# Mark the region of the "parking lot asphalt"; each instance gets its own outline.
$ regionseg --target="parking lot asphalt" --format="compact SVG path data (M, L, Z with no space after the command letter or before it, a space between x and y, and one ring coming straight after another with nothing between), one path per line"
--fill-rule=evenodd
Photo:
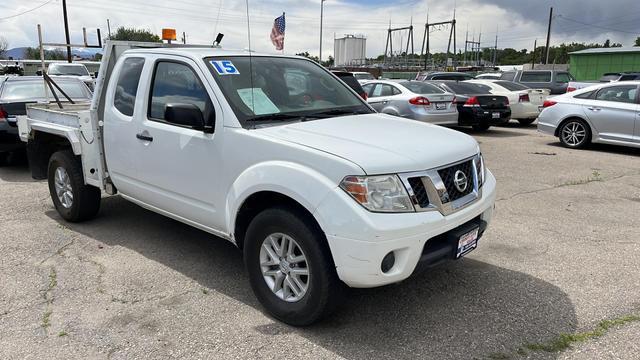
M341 308L330 319L306 328L295 328L279 323L263 313L249 286L240 254L231 243L141 208L118 197L104 198L99 217L84 224L65 223L53 208L45 182L31 180L26 164L0 168L0 359L53 358L143 359L150 358L226 358L469 359L638 359L640 300L640 149L600 146L581 151L561 148L556 139L537 133L534 126L524 127L514 124L472 134L480 143L487 163L499 182L495 219L476 249L464 259L384 288L351 291Z

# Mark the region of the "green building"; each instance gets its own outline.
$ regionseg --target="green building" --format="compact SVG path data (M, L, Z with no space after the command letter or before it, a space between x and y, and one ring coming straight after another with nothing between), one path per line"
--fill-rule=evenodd
M621 47L617 48L593 48L569 53L570 57L570 72L578 81L589 80L598 80L604 73L613 72L640 72L640 47Z

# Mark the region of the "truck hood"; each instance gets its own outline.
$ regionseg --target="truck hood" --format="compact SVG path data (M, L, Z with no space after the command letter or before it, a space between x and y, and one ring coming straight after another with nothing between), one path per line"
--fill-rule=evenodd
M424 170L452 163L475 155L479 150L478 144L472 137L457 131L434 125L383 114L365 114L347 116L269 127L253 130L280 140L310 147L348 160L358 165L368 174L398 173Z

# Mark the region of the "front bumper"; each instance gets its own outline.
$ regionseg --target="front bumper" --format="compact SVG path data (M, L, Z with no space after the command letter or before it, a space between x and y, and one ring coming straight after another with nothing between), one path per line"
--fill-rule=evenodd
M444 256L430 255L430 250L423 254L425 247L441 241L441 235L472 221L485 222L484 228L490 223L493 215L496 182L494 176L488 171L482 190L482 196L474 203L445 217L438 211L387 214L370 212L364 209L339 188L333 192L320 204L314 213L326 235L339 278L351 287L376 287L404 280L414 272L420 262L429 267L449 258L448 253ZM393 250L396 262L390 270L383 272L381 268L382 259Z

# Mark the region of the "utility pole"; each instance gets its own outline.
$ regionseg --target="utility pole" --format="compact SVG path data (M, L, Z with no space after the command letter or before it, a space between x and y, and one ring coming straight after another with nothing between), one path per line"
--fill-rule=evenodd
M108 32L109 38L111 38L110 23L110 20L108 19L107 18L107 22Z
M548 24L548 28L545 51L547 51L546 52L544 64L547 64L549 59L549 55L550 39L551 29L553 14L553 7L550 7L549 20Z
M497 57L497 53L498 35L498 27L496 27L495 45L494 46L493 60L492 62L495 67L496 64Z
M67 47L66 45L67 53L67 60L70 64L72 62L71 51L71 47L67 45L71 44L70 43L70 38L68 25L68 21L66 4L66 0L62 0L63 8L63 14L65 33L66 41Z
M481 31L480 31L478 40L478 44L477 61L476 65L479 66L481 61L482 56L481 51L482 51L481 48L480 43L481 45Z
M537 47L537 39L534 40L534 45L532 57L532 67L531 69L533 70L535 66L536 51Z
M322 62L322 39L323 15L323 5L326 0L321 0L321 7L320 26L320 35L319 54L319 59L320 65Z

